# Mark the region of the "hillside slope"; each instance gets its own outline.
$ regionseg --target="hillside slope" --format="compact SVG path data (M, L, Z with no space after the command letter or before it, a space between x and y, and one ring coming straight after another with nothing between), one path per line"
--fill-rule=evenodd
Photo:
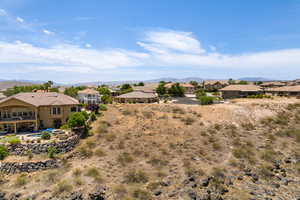
M22 177L27 183L19 185L21 175L5 176L6 183L1 185L1 190L9 196L18 193L21 199L33 198L38 199L76 199L91 199L94 194L101 191L106 199L139 199L143 200L158 199L234 200L271 199L298 200L300 196L300 109L299 99L252 100L246 99L233 101L227 104L207 106L188 106L167 104L139 105L135 104L125 105L110 105L108 110L93 125L92 136L82 141L75 152L68 156L69 160L64 162L64 166L60 169L33 173Z

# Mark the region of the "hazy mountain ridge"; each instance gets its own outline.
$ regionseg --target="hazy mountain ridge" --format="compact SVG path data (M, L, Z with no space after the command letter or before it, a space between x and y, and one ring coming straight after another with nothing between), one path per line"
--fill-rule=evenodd
M204 80L228 80L226 79L209 79L198 77L175 78L173 78L175 77L162 77L162 78L146 80L135 80L115 81L100 81L88 82L76 83L72 84L72 83L67 84L54 82L54 86L77 86L88 85L92 86L105 85L120 85L126 83L132 84L140 82L151 83L156 83L161 81L170 82L187 82L194 81L201 82ZM0 79L0 90L4 90L15 86L27 86L31 85L42 84L47 81L33 80L8 80ZM236 80L253 81L251 82L262 81L274 81L277 79L270 79L262 77L243 77Z

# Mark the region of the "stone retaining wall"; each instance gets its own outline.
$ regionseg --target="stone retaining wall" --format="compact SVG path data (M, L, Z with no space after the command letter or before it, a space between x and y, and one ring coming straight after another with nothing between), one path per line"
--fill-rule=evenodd
M52 159L54 160L37 161L23 162L0 162L0 172L7 174L12 174L26 172L31 172L48 169L57 168L61 166L61 162L60 160L56 160Z
M50 146L56 148L58 154L59 153L65 153L70 151L74 149L77 143L79 142L80 138L78 135L74 135L65 140L56 142L54 143L30 143L26 144L8 145L7 148L8 152L12 155L26 155L28 151L30 151L35 154L47 153Z

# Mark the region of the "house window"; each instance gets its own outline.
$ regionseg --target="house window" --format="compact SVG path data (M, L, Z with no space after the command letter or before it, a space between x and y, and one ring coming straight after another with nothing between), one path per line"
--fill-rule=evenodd
M75 107L71 107L71 112L76 112L77 110L77 108Z
M52 115L60 115L61 113L61 108L59 107L53 107L52 110Z

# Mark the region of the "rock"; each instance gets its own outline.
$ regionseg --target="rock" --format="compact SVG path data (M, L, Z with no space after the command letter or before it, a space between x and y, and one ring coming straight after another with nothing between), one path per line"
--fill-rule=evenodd
M196 192L192 191L190 191L189 190L188 195L190 199L191 200L198 200L199 198Z
M207 177L209 178L206 178L201 181L201 185L204 187L207 187L209 185L211 178L212 177Z
M160 196L162 193L162 191L158 190L154 192L155 197L156 196Z

